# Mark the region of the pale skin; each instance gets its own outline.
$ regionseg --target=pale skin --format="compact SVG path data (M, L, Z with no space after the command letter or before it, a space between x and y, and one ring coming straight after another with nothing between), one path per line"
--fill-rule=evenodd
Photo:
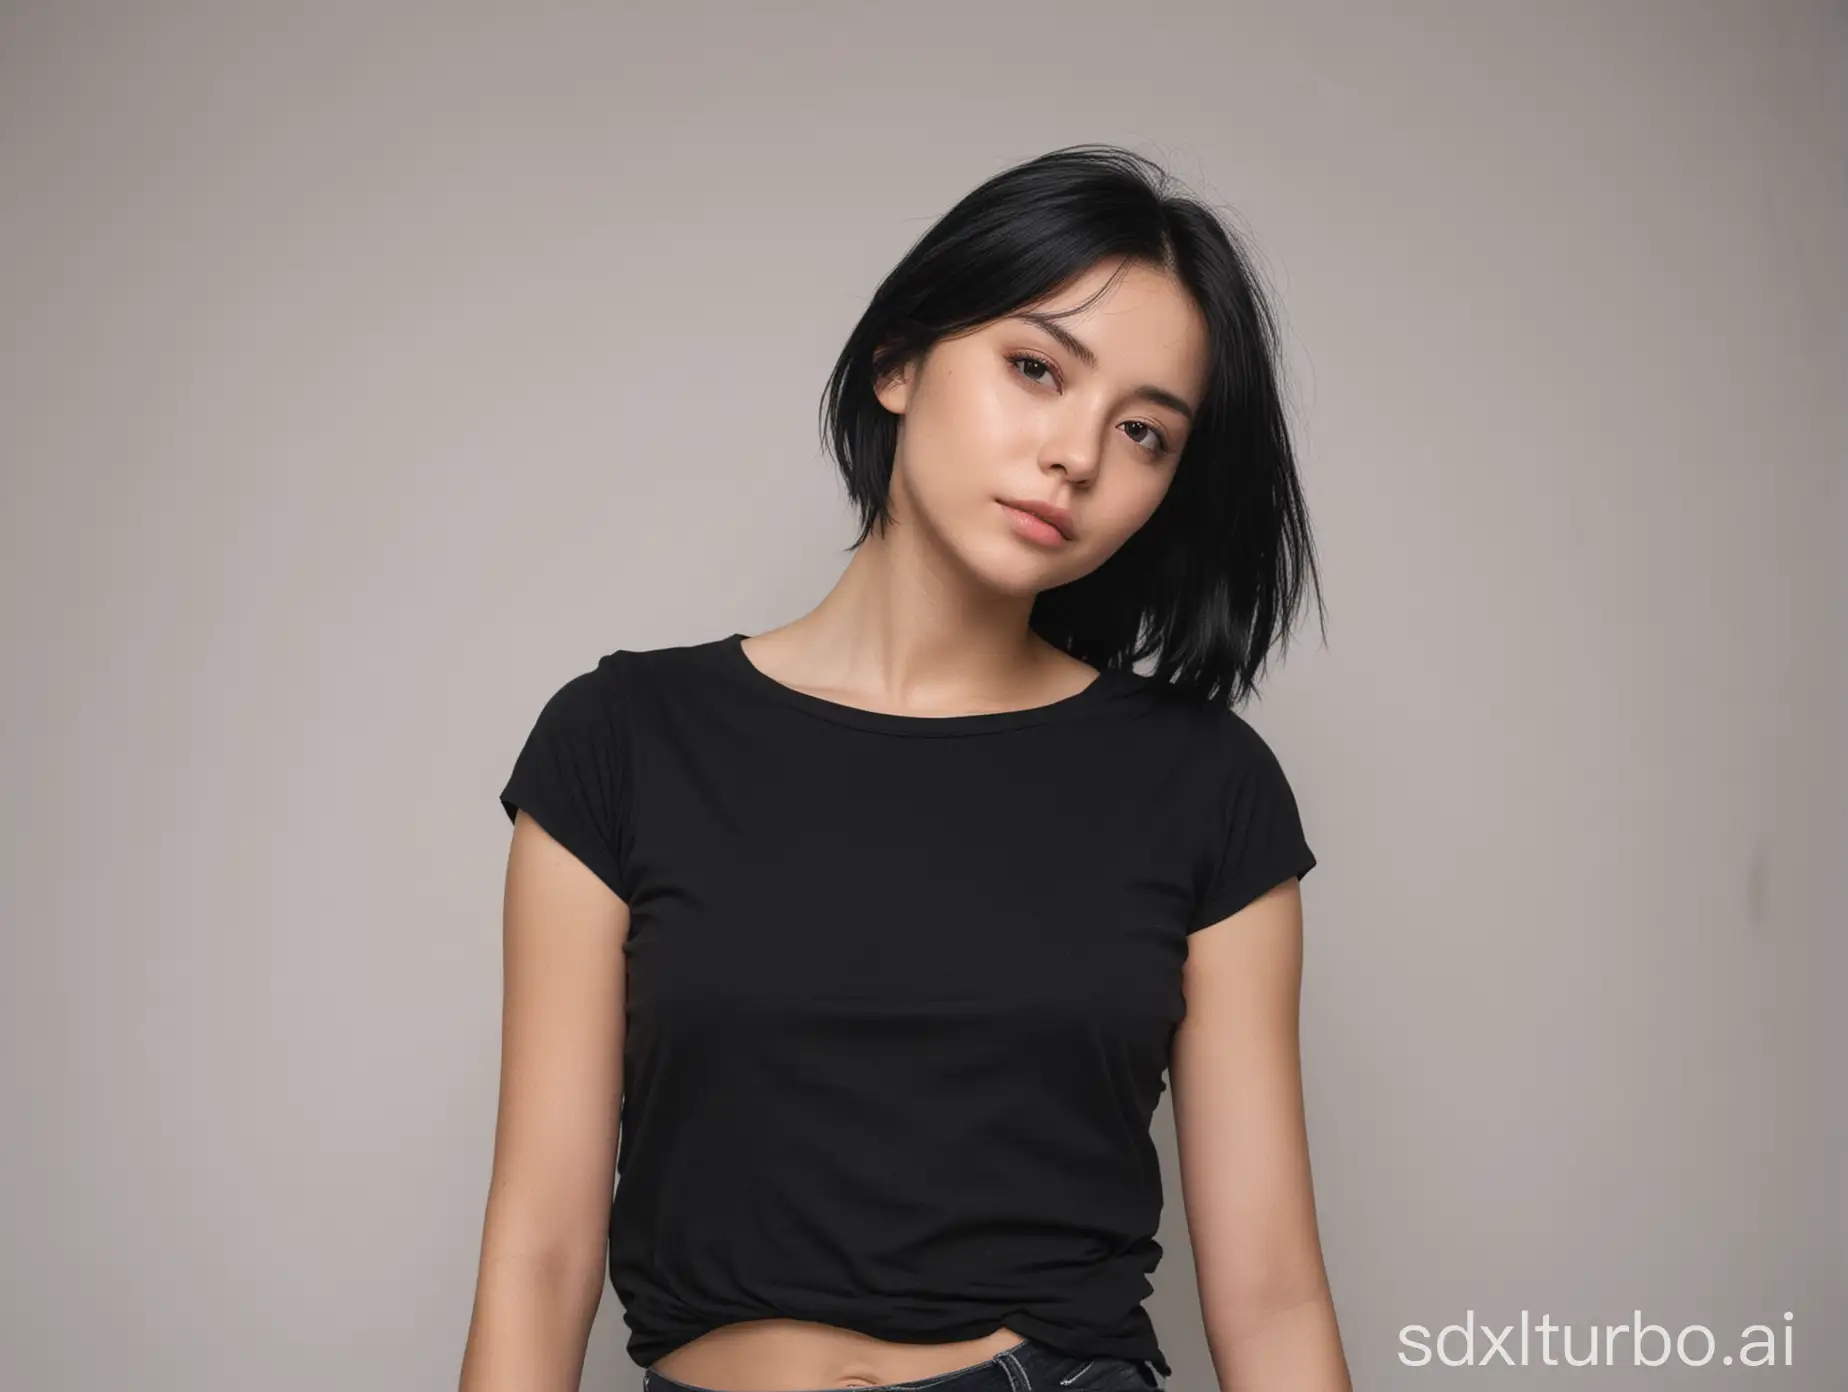
M1148 266L1101 263L1033 309L1076 306L1122 272L1097 303L1053 328L1012 317L940 343L880 386L880 402L903 419L891 490L894 527L863 542L829 593L806 615L746 641L747 657L776 681L830 700L899 714L937 716L1042 706L1083 689L1097 672L1038 639L1026 625L1035 594L1094 570L1146 521L1167 491L1205 382L1206 332L1196 306L1172 278ZM503 909L504 988L499 1112L475 1301L459 1392L575 1390L604 1284L604 1237L613 1185L621 1079L628 906L523 812L514 823ZM1230 1392L1351 1392L1317 1234L1301 1085L1298 1027L1302 950L1301 896L1294 879L1190 939L1184 974L1187 1014L1175 1037L1170 1074L1183 1192L1209 1346L1220 1385ZM938 1344L891 1342L832 1325L777 1318L720 1327L672 1351L654 1366L666 1376L722 1392L784 1392L911 1380L979 1363L1023 1337L1005 1325L977 1339ZM1032 540L998 498L1055 502L1071 512L1073 537L1055 544Z

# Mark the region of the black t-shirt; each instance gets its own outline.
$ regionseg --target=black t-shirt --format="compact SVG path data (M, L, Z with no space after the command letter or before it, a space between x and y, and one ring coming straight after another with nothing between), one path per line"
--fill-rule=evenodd
M629 905L623 1099L607 1262L640 1366L725 1323L774 1317L820 1321L890 1340L936 1343L978 1338L1003 1325L1074 1354L1148 1358L1170 1373L1146 1311L1164 1195L1151 1126L1178 1021L1188 936L1315 865L1290 787L1271 750L1242 717L1133 672L1105 671L1080 693L1030 710L942 717L895 715L835 703L781 684L752 664L736 635L697 644L608 654L546 702L500 797L509 817L522 807Z

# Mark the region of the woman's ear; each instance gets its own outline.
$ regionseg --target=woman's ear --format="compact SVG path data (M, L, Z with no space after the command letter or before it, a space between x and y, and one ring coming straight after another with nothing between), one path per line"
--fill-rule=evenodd
M881 405L893 414L904 415L907 406L915 375L915 359L904 362L890 369L875 383L875 394Z

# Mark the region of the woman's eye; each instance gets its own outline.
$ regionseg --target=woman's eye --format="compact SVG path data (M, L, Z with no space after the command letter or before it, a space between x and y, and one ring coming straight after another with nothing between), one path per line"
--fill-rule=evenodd
M1167 454L1169 446L1166 436L1157 428L1143 421L1132 421L1127 423L1131 427L1140 429L1147 432L1147 436L1137 440L1137 443L1147 445L1150 453L1158 457Z
M1015 354L1006 359L1009 363L1017 366L1022 365L1039 368L1048 374L1052 374L1051 365L1044 360L1034 355L1028 354ZM1028 376L1028 380L1043 384L1047 379Z
M1040 385L1047 384L1048 378L1055 386L1057 379L1051 364L1034 354L1019 353L1007 356L1006 361L1017 368L1026 379ZM1160 458L1168 453L1168 442L1164 433L1156 427L1144 421L1132 421L1126 423L1129 427L1147 432L1146 436L1141 437L1131 436L1134 442L1143 446L1153 457ZM1036 368L1046 373L1048 377L1035 377L1027 374L1028 368Z

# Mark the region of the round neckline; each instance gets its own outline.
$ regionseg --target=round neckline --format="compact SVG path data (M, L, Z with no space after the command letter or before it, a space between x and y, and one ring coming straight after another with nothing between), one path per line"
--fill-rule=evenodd
M1011 710L938 716L904 714L869 709L832 701L784 684L757 667L743 649L744 633L733 633L718 642L727 664L753 688L806 713L844 725L890 734L936 736L981 734L1032 726L1085 712L1119 689L1121 673L1109 668L1099 669L1096 677L1079 691L1042 705Z

